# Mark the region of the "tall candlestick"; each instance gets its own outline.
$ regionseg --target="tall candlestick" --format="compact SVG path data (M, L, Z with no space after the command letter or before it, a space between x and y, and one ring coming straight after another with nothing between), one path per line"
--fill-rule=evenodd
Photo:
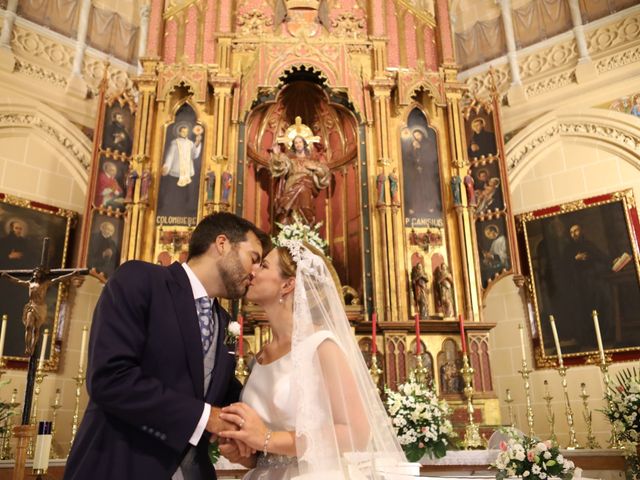
M87 326L83 326L82 333L80 350L79 369L84 371L85 358L86 354L87 338Z
M371 349L372 355L376 355L377 351L377 313L373 311L372 316L372 345Z
M597 340L598 348L600 356L601 363L605 363L605 357L603 345L601 335L599 324L598 315L596 310L592 310L592 316Z
M551 326L555 344L558 357L558 362L560 367L564 367L563 361L560 343L555 323L555 320L553 315L549 315L549 319Z
M519 327L520 340L521 352L523 361L526 361L526 352L525 345L524 332L523 325L519 323L518 329Z
M0 359L2 359L4 351L5 342L6 336L6 332L8 317L5 313L3 316L2 314L2 324L0 334Z
M45 358L45 354L47 346L48 338L49 334L49 330L45 328L42 342L40 354L38 365L38 370L43 370L44 366Z
M243 334L244 320L242 315L238 315L239 331L240 329L238 340L238 347L237 345L238 353L238 357L242 357L244 353L243 344Z
M421 349L420 328L420 317L418 313L416 313L415 318L415 322L416 344L416 355L420 355L421 353Z
M463 355L467 353L466 337L465 333L464 324L464 317L461 315L459 315L459 324L461 340L461 346Z

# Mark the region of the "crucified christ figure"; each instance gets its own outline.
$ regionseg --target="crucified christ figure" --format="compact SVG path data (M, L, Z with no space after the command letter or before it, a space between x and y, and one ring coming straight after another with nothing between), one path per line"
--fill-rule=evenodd
M3 277L18 285L27 286L29 291L28 301L25 305L23 311L22 320L25 327L25 353L29 358L34 353L40 328L45 321L47 314L46 295L49 287L53 285L77 275L82 274L84 270L75 270L69 273L53 278L51 278L51 272L47 271L44 267L38 265L33 272L32 277L28 280L22 280L13 276L6 272L1 272L0 277Z

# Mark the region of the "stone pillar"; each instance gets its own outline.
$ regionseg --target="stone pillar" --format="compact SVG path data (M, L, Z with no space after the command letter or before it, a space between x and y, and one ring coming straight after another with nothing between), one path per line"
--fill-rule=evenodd
M511 0L495 0L500 5L507 47L507 55L509 63L512 81L508 94L508 99L510 104L519 103L526 100L526 96L522 84L517 57L517 49L516 47L511 8Z
M18 4L18 0L9 0L6 8L2 30L0 37L0 69L6 71L13 72L15 65L15 56L12 51L10 43L11 43L11 37L16 17L16 13Z
M139 13L140 17L140 22L138 44L138 59L139 59L145 56L148 38L149 25L149 21L151 10L151 5L144 5L140 7ZM143 70L141 62L138 60L138 74L141 74Z
M584 31L579 4L579 0L568 0L573 24L573 31L577 46L579 57L578 64L576 67L576 79L578 83L583 83L597 77L597 71L590 57Z
M91 0L82 0L78 23L78 31L76 39L76 47L71 75L67 87L67 93L77 96L81 98L85 98L87 94L87 85L82 76L82 70L84 55L86 48L86 41L90 10L91 12Z

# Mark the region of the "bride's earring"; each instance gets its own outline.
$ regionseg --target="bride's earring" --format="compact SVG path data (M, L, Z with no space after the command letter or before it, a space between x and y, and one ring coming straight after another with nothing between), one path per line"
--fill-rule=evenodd
M282 295L279 299L279 303L282 304L284 303L284 298Z

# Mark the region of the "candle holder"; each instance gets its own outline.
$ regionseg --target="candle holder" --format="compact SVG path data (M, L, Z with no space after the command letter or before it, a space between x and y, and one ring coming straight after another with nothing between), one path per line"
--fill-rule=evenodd
M379 382L382 374L382 370L378 367L377 354L372 352L371 362L371 366L369 372L378 392L380 392Z
M81 364L78 369L77 377L73 377L76 383L75 401L73 419L72 418L71 438L69 444L71 449L76 436L79 424L79 418L80 400L82 389L86 378L84 370Z
M51 438L50 458L57 458L56 453L55 438L56 434L56 430L57 412L61 408L60 399L60 389L57 387L54 403L49 406L52 410Z
M526 405L527 416L528 432L529 437L533 438L535 435L533 427L534 421L534 417L532 407L530 387L529 378L532 371L528 367L528 365L525 356L522 359L522 369L517 372L521 374L523 380L525 393Z
M611 393L612 388L611 385L611 379L609 375L608 368L608 363L606 362L606 358L602 354L601 359L600 368L605 388L604 398L608 405L609 410L613 410L613 401ZM609 448L615 449L619 449L623 448L620 442L616 428L614 424L611 425L611 435L609 441Z
M550 393L548 386L548 381L544 379L545 394L544 399L546 404L547 416L547 421L549 425L550 433L550 439L554 444L558 444L557 437L555 430L555 415L552 408L551 403L553 399Z
M563 366L558 366L557 370L561 378L564 395L565 403L565 413L567 420L569 428L569 444L566 449L576 449L581 448L577 441L574 425L573 412L570 404L570 400L568 392L566 376L567 367Z
M2 357L0 357L0 382L2 377L7 371L5 370L6 366L6 361L4 356Z
M43 372L43 366L39 364L36 371L33 398L31 414L29 422L30 425L36 425L37 419L38 400L40 393L41 385L44 379L48 375ZM34 449L34 438L30 438L27 450L27 458L33 458Z
M416 360L416 364L413 372L416 382L425 386L429 388L428 381L428 371L424 364L423 354L415 353Z
M7 460L11 458L11 427L12 423L10 414L5 420L4 425L5 430L2 439L2 443L0 447L0 460ZM9 404L10 411L13 412L20 404L16 402L17 394L17 389L13 388L12 395Z
M588 400L589 396L586 392L586 383L581 383L581 397L583 405L583 416L587 429L587 443L586 447L590 449L596 449L601 448L599 444L596 440L593 434L592 425L592 413L588 405Z
M468 355L465 353L463 356L463 366L460 371L463 377L465 384L464 391L467 401L467 406L468 422L465 428L465 437L462 443L464 449L484 448L484 443L479 431L479 427L474 422L473 417L474 409L472 401L474 391L472 382L474 370L469 363Z
M245 382L247 377L248 377L249 373L245 365L244 359L243 356L238 356L237 362L236 364L235 375L242 384L244 385Z
M514 400L512 398L510 389L506 389L506 395L505 402L507 405L509 421L509 424L511 428L515 428L514 418L513 413L513 409L512 404Z

